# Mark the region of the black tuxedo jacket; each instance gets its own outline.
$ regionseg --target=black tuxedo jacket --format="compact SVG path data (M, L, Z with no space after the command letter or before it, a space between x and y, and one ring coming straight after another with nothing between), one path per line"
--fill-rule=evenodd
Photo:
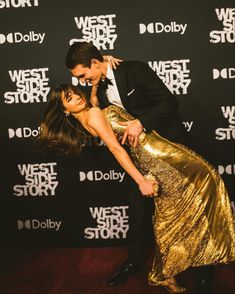
M150 130L156 130L161 135L171 140L185 144L187 144L186 132L179 117L178 110L178 103L176 97L171 94L171 93L154 71L145 63L140 61L124 61L114 70L114 74L121 100L125 108L133 117L138 118L148 133ZM100 107L103 108L107 106L100 101ZM99 100L99 90L97 94Z

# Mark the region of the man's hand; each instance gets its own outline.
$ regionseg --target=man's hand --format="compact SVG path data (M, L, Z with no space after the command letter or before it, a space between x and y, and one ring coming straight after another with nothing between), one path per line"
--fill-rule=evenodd
M143 131L143 127L139 120L137 119L134 120L126 122L119 122L120 125L126 126L126 130L125 131L122 139L121 144L124 144L128 136L128 140L129 144L133 147L136 147L138 143L139 137L142 131Z

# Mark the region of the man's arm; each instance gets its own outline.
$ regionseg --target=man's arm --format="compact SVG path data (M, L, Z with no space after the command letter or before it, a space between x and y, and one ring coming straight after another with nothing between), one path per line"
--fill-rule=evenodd
M123 136L122 145L127 138L131 146L137 146L138 138L144 128L147 132L157 128L157 126L161 127L167 124L172 116L176 116L175 115L177 111L178 103L176 99L164 84L160 78L156 74L146 63L142 62L133 62L129 69L128 73L128 77L135 85L137 89L143 93L140 99L146 99L145 104L149 106L143 108L143 113L138 118L138 120L134 120L124 124L128 126ZM138 101L135 101L135 104L138 104Z
M176 98L170 91L163 82L151 68L146 63L142 62L137 62L132 69L132 77L135 81L137 86L143 91L144 95L143 99L147 99L146 104L150 105L145 108L143 113L138 118L146 131L150 131L158 126L166 125L168 119L175 115L178 110L178 102Z

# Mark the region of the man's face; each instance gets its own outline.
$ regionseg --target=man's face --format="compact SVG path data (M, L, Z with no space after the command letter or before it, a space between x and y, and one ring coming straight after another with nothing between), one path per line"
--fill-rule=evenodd
M71 70L72 75L78 78L81 83L85 83L88 82L92 84L92 85L96 85L99 83L101 76L101 70L99 62L93 61L91 63L91 67L85 67L82 65L78 64L75 68Z

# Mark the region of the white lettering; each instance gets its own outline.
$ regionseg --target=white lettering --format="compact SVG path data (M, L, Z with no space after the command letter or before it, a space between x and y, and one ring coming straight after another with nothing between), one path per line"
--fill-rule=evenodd
M139 24L139 28L140 34L145 34L143 33L147 32L151 34L156 33L158 33L158 34L163 32L168 33L173 32L177 33L184 34L186 30L187 24L178 24L174 21L169 24L166 25L160 22L152 23L148 23L150 24L146 25L142 23Z
M0 0L0 9L3 8L7 8L14 7L12 8L27 7L38 6L38 0Z
M111 14L109 15L90 16L80 17L74 17L75 22L78 29L83 31L82 32L83 36L82 39L73 39L69 41L70 45L71 45L75 42L84 41L89 42L93 42L94 45L99 49L107 50L108 49L114 49L114 42L115 42L117 38L117 34L115 32L116 26L114 23L114 19L116 16L115 14Z
M148 62L149 66L153 69L162 80L168 88L172 93L178 95L183 94L187 94L187 90L189 85L191 82L190 75L189 77L190 71L187 67L190 61L189 59L182 59L180 60L156 61L151 62L151 61Z
M34 103L47 102L47 97L50 90L48 86L48 82L49 80L46 75L48 68L40 68L36 69L16 70L10 70L9 73L10 78L15 84L17 88L16 92L11 91L5 92L4 96L6 104L19 103Z
M230 43L234 43L235 41L235 8L216 8L215 10L217 17L217 19L221 22L223 26L223 30L215 30L211 31L209 35L210 37L210 42L213 43L223 43L227 42Z
M57 174L54 169L57 163L51 163L29 164L18 164L18 168L21 175L25 177L25 184L17 185L13 186L14 195L17 196L55 196L55 190L58 185L58 181L56 179Z
M84 232L87 239L119 239L127 237L127 232L129 227L128 222L127 206L116 206L112 207L90 207L90 212L92 216L97 222L97 227L89 227L85 228Z

